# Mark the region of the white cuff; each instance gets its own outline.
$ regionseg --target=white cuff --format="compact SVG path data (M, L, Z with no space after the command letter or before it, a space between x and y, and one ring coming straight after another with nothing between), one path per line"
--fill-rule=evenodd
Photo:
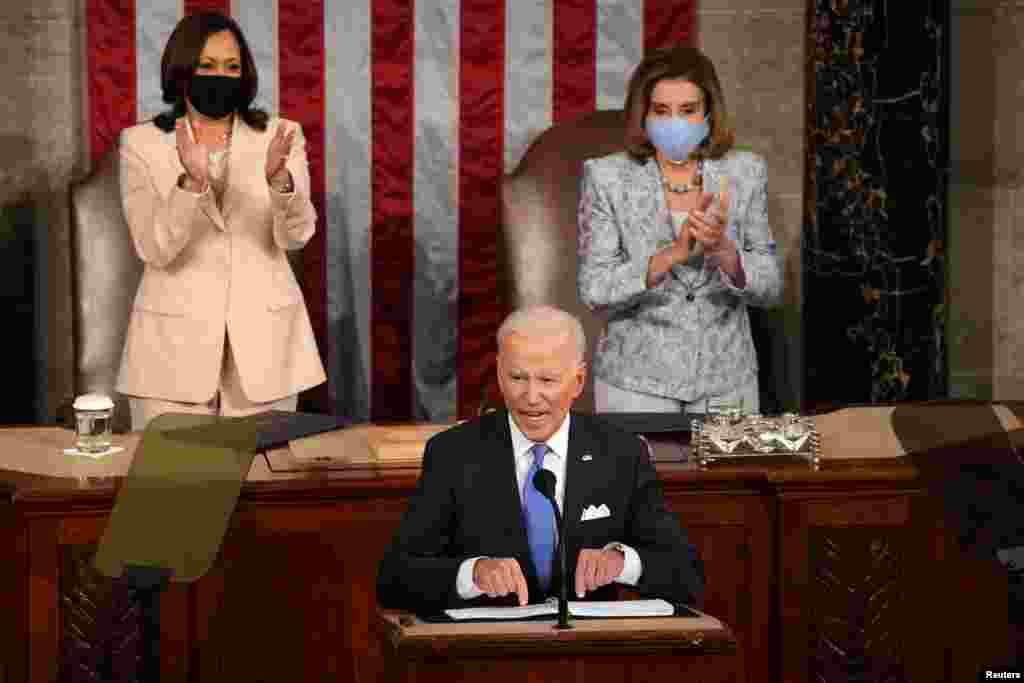
M458 596L465 600L475 599L484 593L474 584L473 577L476 562L480 559L487 559L481 556L467 559L460 564L456 579L456 588Z
M615 582L626 585L636 586L642 573L642 563L636 550L629 546L618 542L613 542L606 545L603 549L617 549L623 552L624 556L624 564L623 569L619 576L614 579Z

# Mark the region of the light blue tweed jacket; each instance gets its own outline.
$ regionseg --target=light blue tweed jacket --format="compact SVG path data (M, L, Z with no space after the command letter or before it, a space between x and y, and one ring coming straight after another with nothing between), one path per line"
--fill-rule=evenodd
M673 267L672 274L650 290L645 287L649 258L672 241L674 235L656 160L637 163L625 152L589 160L584 165L578 217L578 290L582 303L606 318L607 325L595 348L594 375L618 387L691 402L727 393L751 381L756 383L757 363L746 306L770 307L780 300L782 288L781 270L767 216L767 170L763 158L751 152L732 150L721 159L704 162L704 188L717 192L720 177L727 174L730 183L729 236L736 242L746 277L745 288L738 290L717 265L699 254Z

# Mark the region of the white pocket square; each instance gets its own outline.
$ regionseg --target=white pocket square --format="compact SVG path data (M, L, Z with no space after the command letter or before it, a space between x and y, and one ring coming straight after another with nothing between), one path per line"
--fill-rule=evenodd
M581 521L587 521L610 517L610 510L606 504L602 504L599 506L589 505L584 510L582 514Z

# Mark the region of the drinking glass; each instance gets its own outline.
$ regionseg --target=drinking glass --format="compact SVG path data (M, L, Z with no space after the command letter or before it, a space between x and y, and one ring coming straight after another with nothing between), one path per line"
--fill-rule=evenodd
M108 450L111 446L111 424L114 406L113 401L107 396L100 394L84 394L76 398L73 405L76 427L76 449L81 452L90 453L99 453Z

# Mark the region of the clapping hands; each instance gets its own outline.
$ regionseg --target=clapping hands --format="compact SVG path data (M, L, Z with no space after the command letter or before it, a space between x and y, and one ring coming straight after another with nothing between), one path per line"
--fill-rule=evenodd
M702 246L707 256L715 256L721 259L720 263L731 274L737 271L738 257L734 243L726 234L730 194L728 178L722 178L716 203L714 194L702 192L695 209L691 210L672 244L653 255L649 261L646 283L647 288L655 287L675 264L685 263L696 250L696 246Z
M726 227L728 223L728 212L730 193L727 179L723 178L723 182L716 203L714 195L706 192L702 194L697 209L691 212L688 223L690 235L699 242L703 244L705 249L709 253L714 253L728 246L730 242L726 235Z
M185 188L198 192L205 191L208 181L208 150L206 146L201 144L190 135L184 118L179 118L175 123L176 135L176 145L180 161L185 170L188 177L186 181L192 186Z
M265 169L265 175L268 183L275 184L275 179L281 174L289 173L285 165L290 154L296 128L286 131L283 122L278 127L274 136L268 145Z

